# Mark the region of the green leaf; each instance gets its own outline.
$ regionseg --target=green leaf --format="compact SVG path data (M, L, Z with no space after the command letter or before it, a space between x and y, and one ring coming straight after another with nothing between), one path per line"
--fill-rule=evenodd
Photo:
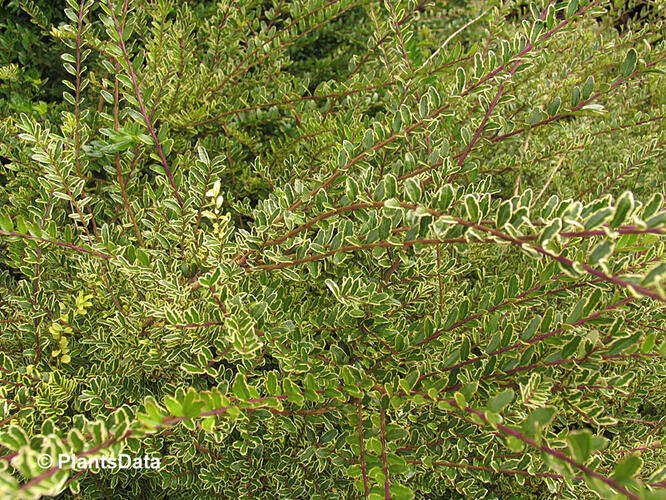
M324 444L335 439L338 435L339 434L337 429L330 429L330 430L323 434L319 439L320 444Z
M543 113L541 109L539 108L534 108L527 117L526 122L528 125L532 126L542 121L543 119Z
M657 214L649 218L646 222L647 228L654 228L666 226L666 211L657 213Z
M459 310L457 306L454 306L450 311L444 324L443 327L445 330L449 328L455 323L459 313Z
M546 246L550 240L558 235L562 228L562 219L558 218L545 225L540 234L538 240L541 246Z
M605 240L595 247L591 253L588 262L591 266L595 266L602 265L608 261L608 259L613 253L615 246L614 242L607 240Z
M656 285L658 286L665 280L666 276L666 262L660 262L648 270L643 277L641 281L641 285L646 286L652 286Z
M384 181L380 181L377 185L373 194L373 200L376 201L381 201L387 198L386 191L386 185Z
M187 393L182 403L183 411L187 417L191 418L197 416L205 405L203 401L196 401L197 394L194 390L190 388Z
M578 0L570 0L567 5L566 13L566 17L569 18L571 17L577 12L578 8Z
M608 445L609 444L609 440L608 439L601 436L593 435L591 441L592 452L599 450L605 449Z
M541 322L541 316L536 315L530 322L527 327L523 332L520 337L522 341L527 341L531 339L538 328Z
M637 345L640 342L641 332L638 332L633 335L627 338L621 338L615 341L608 347L608 351L610 355L618 354L623 351Z
M635 68L637 59L637 53L634 48L630 48L627 53L623 62L620 69L622 78L627 77L632 74Z
M167 309L166 308L165 313L166 318L171 325L174 325L180 323L179 318L175 315L171 309Z
M274 370L267 373L266 380L266 388L267 392L271 395L276 395L280 394L280 386L277 374Z
M507 436L506 438L506 442L509 449L515 452L517 452L521 451L525 447L525 443L517 438L513 436Z
M461 360L464 360L468 358L470 353L471 347L471 343L469 338L465 337L461 345Z
M22 216L18 215L15 220L17 231L25 235L27 232L27 227L25 219Z
M466 211L466 215L469 221L476 223L479 221L480 215L480 211L478 201L474 195L469 194L465 197L464 202L465 209Z
M148 267L150 264L150 257L147 252L140 248L136 248L136 257L139 263L143 266Z
M414 494L412 490L404 486L396 484L392 484L389 488L390 498L393 500L414 500Z
M567 318L565 323L570 325L577 322L582 318L585 305L587 298L581 298L577 303Z
M171 415L178 416L184 416L183 408L180 401L176 400L173 396L167 395L164 401L164 403Z
M289 378L285 378L283 383L288 400L298 405L302 405L305 399L301 392L300 388Z
M381 443L379 439L376 437L372 437L366 440L366 445L368 449L369 450L373 453L378 456L381 456L383 448Z
M360 465L359 464L355 464L350 466L347 468L347 473L350 477L354 478L361 477L362 475L362 469Z
M398 440L403 439L409 435L408 431L404 429L397 426L389 427L387 426L386 434L385 437L387 442L395 441Z
M589 457L592 451L592 433L586 429L579 431L574 431L569 433L568 438L569 446L574 460L580 464L585 464Z
M607 222L611 217L614 213L614 209L610 207L606 207L597 211L589 217L586 221L584 226L584 230L588 231L596 228Z
M341 294L340 290L338 286L334 281L330 279L326 279L325 282L326 285L331 291L337 300L341 300Z
M345 193L351 204L355 202L359 193L359 187L356 181L350 176L346 178Z
M601 290L597 287L590 295L586 301L583 310L583 316L588 316L600 301L602 294Z
M14 225L10 216L4 213L0 213L0 229L7 232L12 232L14 229Z
M234 383L232 387L232 391L235 396L242 401L246 401L249 399L250 395L245 375L239 372L236 376Z
M499 347L501 340L501 332L496 332L492 338L485 351L487 355L493 352Z
M453 365L455 363L460 359L460 349L454 349L449 356L445 359L443 363L442 368L446 368Z
M391 198L385 201L383 206L386 208L394 210L402 210L402 206L400 203L400 201L395 198Z
M633 193L629 191L625 191L617 200L613 217L609 225L612 228L616 228L623 224L634 208L634 200Z
M561 106L562 102L562 99L558 96L551 101L551 102L548 107L548 112L549 116L555 116L559 110Z
M457 94L461 94L463 91L465 87L466 78L465 71L462 67L459 67L456 71L456 90Z
M523 424L523 429L528 436L529 437L534 438L539 435L540 431L552 421L556 413L556 409L552 407L542 407L531 411L527 418Z
M411 370L405 377L400 379L399 384L402 389L407 393L411 393L418 381L419 375L419 370Z
M577 349L581 341L581 337L576 336L569 342L564 346L561 352L561 359L568 359Z
M349 155L345 148L341 148L338 153L337 161L337 165L339 169L345 167L349 160Z
M384 177L385 191L385 198L391 199L395 197L397 193L397 181L396 177L392 174L388 174Z
M371 149L375 142L375 138L373 129L370 128L365 131L362 142L362 145L365 151Z
M574 108L578 106L581 100L581 93L580 88L577 86L572 89L571 102L571 107Z
M498 229L502 229L507 222L511 219L512 211L512 205L510 200L506 200L500 204L499 209L498 209L495 222Z
M534 21L531 28L530 32L529 39L531 43L535 43L543 29L545 24L542 20L538 19L539 20Z
M488 410L497 413L501 412L514 398L514 392L511 388L500 393L495 396L489 401L487 406Z
M646 203L643 209L642 214L643 219L647 219L654 215L659 209L662 203L663 199L663 195L660 193L654 193Z
M19 426L12 424L0 431L0 444L11 450L16 451L21 447L28 443L28 438L26 432Z
M250 314L253 318L258 319L259 319L263 316L266 311L268 307L268 305L264 302L254 302L250 307Z
M649 353L653 348L655 346L656 340L656 333L652 333L647 336L646 337L641 345L640 351L645 354L645 353Z
M595 81L593 76L589 76L585 82L582 89L582 98L583 100L587 100L592 94L594 87L594 85Z
M70 430L67 436L69 443L75 452L83 451L85 444L85 439L80 430L75 428Z
M612 477L619 482L624 482L631 479L635 475L636 475L643 465L643 460L639 457L635 455L630 455L621 462L616 464Z
M441 98L437 90L434 86L430 86L428 89L428 94L431 100L431 105L436 108L440 106L441 102Z
M419 181L413 178L408 178L405 182L405 190L408 198L412 203L417 203L421 200L422 192Z
M442 211L446 211L449 207L454 198L455 194L453 188L450 184L445 184L441 189L438 199L438 208Z
M198 144L197 150L198 148L198 153L200 161L205 164L209 166L210 162L208 154L206 150L203 146L199 145Z
M422 97L419 104L419 114L421 118L422 119L426 119L430 111L429 106L430 108L429 99L429 98L427 94L426 94L422 96Z

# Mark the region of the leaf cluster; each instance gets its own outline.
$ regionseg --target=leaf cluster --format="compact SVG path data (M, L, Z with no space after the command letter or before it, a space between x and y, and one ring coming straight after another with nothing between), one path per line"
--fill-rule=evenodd
M4 18L1 42L19 58L0 60L0 367L0 494L4 498L267 498L340 499L548 498L665 499L666 257L664 13L658 2L586 1L294 0L186 2L167 0L67 0L62 23L44 4L18 2L34 24ZM161 458L161 468L102 470L44 465L39 456L118 457L121 453ZM32 49L57 54L63 101L50 102L31 75L51 70L27 57ZM22 45L8 37L11 30L21 32Z

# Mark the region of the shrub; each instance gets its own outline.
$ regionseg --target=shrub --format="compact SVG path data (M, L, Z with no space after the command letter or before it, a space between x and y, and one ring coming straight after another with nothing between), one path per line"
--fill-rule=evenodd
M0 128L2 164L0 392L0 490L4 498L37 498L46 494L80 498L572 498L665 499L664 432L666 426L664 204L664 4L592 1L480 2L322 0L219 2L67 0L66 23L45 27L67 73L62 103L49 104L50 113L8 108ZM61 453L80 459L147 455L161 459L161 468L107 470L56 461Z
M48 104L61 99L63 88L59 83L61 79L68 76L59 61L61 47L49 43L47 30L50 23L64 19L61 3L40 2L41 8L37 8L31 0L17 2L4 2L0 8L0 114L5 115L10 112L23 112L34 115L48 114Z

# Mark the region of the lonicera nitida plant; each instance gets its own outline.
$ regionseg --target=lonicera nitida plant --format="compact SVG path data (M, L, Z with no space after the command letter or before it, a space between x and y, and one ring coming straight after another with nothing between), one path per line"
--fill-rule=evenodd
M664 3L656 1L563 1L317 0L273 1L67 0L66 23L44 27L61 52L66 91L48 114L7 114L1 124L0 309L0 495L4 498L221 498L362 499L545 498L666 499L666 365L665 152ZM115 457L120 454L161 457L161 469L103 470L42 465L39 456ZM39 2L21 2L37 17Z

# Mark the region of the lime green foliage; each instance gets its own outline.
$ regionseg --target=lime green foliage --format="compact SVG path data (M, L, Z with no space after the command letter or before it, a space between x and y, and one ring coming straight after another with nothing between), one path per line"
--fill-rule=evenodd
M553 498L666 499L666 370L665 147L664 6L658 2L334 0L179 2L168 0L67 0L62 23L32 2L17 2L34 24L2 22L4 45L12 29L48 43L34 49L59 53L63 102L42 101L41 79L52 70L21 58L0 60L0 249L0 495L4 498L255 498L344 499ZM161 469L87 470L38 460L63 454L84 458L150 455L161 459Z

